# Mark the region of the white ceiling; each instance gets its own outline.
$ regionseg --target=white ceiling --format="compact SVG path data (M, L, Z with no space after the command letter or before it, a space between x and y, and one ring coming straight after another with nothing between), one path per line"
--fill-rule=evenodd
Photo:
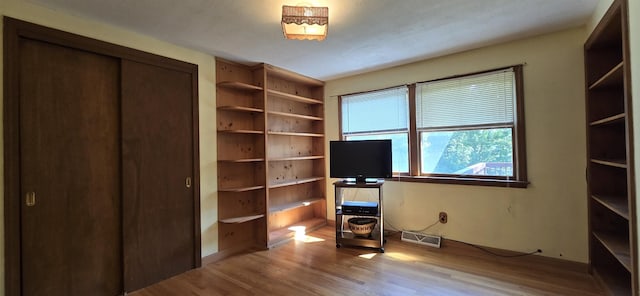
M61 0L28 0L33 2L72 14L108 23L176 44L228 59L249 64L264 62L323 80L332 79L503 42L578 26L585 23L593 12L598 0L300 0ZM280 22L282 5L296 5L329 6L329 31L327 39L321 42L283 39Z

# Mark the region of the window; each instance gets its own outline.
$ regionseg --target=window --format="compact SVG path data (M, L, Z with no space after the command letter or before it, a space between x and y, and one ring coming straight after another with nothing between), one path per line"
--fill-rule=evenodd
M407 86L394 88L360 94L340 96L342 140L353 140L392 139L393 171L397 174L409 172L409 151L408 147L409 123L409 114Z
M344 140L365 139L393 139L394 172L402 180L409 181L521 187L527 187L526 173L522 79L522 65L507 68L417 83L404 87L351 95L341 96L340 106L342 114L341 131Z
M511 68L493 72L416 84L416 115L417 129L420 141L420 174L431 174L514 177L513 168L513 137L515 105L515 79L513 70Z

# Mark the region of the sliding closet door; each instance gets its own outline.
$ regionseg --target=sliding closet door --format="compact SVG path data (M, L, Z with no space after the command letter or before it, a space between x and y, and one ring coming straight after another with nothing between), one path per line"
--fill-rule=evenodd
M20 181L21 295L118 295L122 290L122 249L120 184L119 107L119 60L110 57L27 39L19 39L19 55Z
M132 291L196 267L197 245L194 231L196 215L194 201L194 168L193 95L192 74L180 71L127 60L122 61L122 128L123 178L124 266L125 291Z

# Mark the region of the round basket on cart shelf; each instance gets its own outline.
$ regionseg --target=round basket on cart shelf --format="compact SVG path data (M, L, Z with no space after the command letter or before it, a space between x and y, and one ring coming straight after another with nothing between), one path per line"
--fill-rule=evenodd
M368 237L374 229L378 220L374 218L360 217L349 218L348 221L349 228L356 236L361 236Z

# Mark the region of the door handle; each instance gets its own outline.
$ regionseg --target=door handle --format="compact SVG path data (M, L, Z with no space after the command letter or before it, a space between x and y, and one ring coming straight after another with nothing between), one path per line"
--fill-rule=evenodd
M185 180L185 184L186 188L191 188L192 183L191 178L192 177L187 177Z
M27 192L25 198L25 202L26 206L30 207L35 206L36 202L36 196L35 192Z

